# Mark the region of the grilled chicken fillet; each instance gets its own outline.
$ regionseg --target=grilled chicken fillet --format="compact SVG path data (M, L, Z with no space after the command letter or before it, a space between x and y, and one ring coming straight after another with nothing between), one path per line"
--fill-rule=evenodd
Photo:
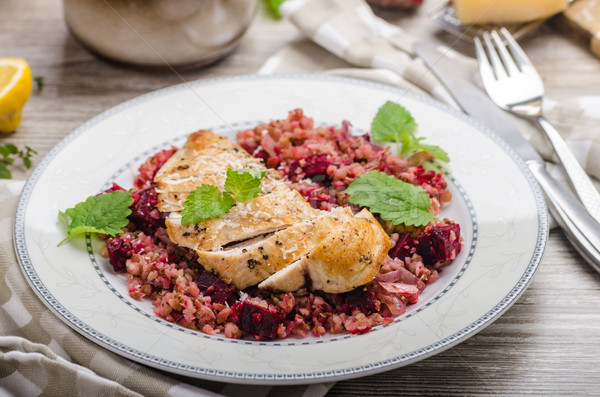
M214 185L223 190L228 168L239 169L266 169L262 161L251 156L234 142L206 130L201 130L189 136L185 144L164 164L155 177L158 195L158 209L169 214L166 221L169 238L176 244L196 250L202 267L218 274L227 282L241 289L258 284L262 288L283 291L294 291L304 286L332 293L349 291L372 280L378 271L391 246L390 239L369 211L365 210L354 216L349 208L339 208L331 212L314 210L299 193L287 185L276 170L269 169L261 182L261 192L258 197L234 205L230 211L221 217L185 226L181 224L181 212L183 204L189 193L202 184Z

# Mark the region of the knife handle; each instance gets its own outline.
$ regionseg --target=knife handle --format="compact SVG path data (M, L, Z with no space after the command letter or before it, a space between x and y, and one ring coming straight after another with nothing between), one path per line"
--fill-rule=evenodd
M583 206L568 190L563 187L546 171L545 164L541 161L528 161L527 165L546 194L549 204L549 208L556 221L560 225L569 241L582 256L596 271L600 272L600 223L593 218Z

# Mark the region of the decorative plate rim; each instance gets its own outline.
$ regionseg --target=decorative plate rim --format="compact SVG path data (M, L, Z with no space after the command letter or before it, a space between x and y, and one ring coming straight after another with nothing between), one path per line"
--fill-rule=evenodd
M109 109L90 119L65 137L46 155L27 180L18 202L13 228L15 251L25 277L32 288L45 305L71 327L96 343L133 361L178 374L222 382L264 384L298 384L340 380L379 373L421 360L443 351L463 341L488 326L516 302L529 284L542 258L549 231L549 221L545 198L533 175L524 162L509 145L489 129L465 114L435 100L394 87L369 81L343 77L313 74L276 74L274 75L238 75L187 82L150 92L124 102ZM103 335L91 328L65 309L60 310L56 307L62 307L37 277L28 253L25 241L25 216L30 197L43 171L69 143L89 129L111 116L145 101L187 88L240 81L263 80L281 80L292 80L331 81L346 84L369 87L408 97L414 100L430 105L469 124L488 137L504 151L515 163L525 178L533 196L537 210L538 226L535 248L528 265L510 292L485 314L475 321L456 332L427 346L403 355L371 364L347 368L343 370L325 371L297 374L257 374L222 371L179 364L132 349Z

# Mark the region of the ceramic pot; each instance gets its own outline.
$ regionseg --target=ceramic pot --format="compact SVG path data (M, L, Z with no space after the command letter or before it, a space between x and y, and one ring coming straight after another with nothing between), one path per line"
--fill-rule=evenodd
M72 34L84 45L96 54L122 63L153 68L166 69L174 68L183 69L202 66L220 59L234 49L251 24L255 14L257 1L253 0L63 0L65 21Z

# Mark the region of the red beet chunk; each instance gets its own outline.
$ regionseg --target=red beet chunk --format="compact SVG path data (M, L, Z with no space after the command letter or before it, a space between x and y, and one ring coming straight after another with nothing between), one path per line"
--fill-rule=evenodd
M132 248L130 244L126 242L119 238L109 238L106 244L108 252L110 265L111 264L115 272L121 271L125 269L127 259L131 258L132 254Z
M305 157L299 160L296 160L291 163L289 168L288 177L293 180L297 179L298 174L304 177L312 178L318 176L326 176L327 168L333 163L327 159L327 154L324 153ZM300 172L296 171L300 168Z
M413 253L415 253L416 242L410 234L406 233L403 237L399 239L395 246L390 250L389 255L392 258L399 258L400 260L404 261L406 257L412 257Z
M439 262L443 262L454 259L461 249L460 234L460 226L457 224L446 224L436 226L429 231L422 234L418 239L418 252L423 258L424 265L433 265Z
M282 320L282 315L274 309L265 308L251 301L245 300L240 314L239 325L240 329L252 334L258 338L271 338L275 337L279 324Z
M126 190L117 184L113 182L112 186L108 189L106 190L102 193L100 194L105 194L120 190L122 191Z
M165 227L165 222L163 217L156 207L158 202L157 193L154 187L137 192L134 196L134 202L131 207L132 213L129 217L129 220L136 224L137 227L150 235L155 233L158 228Z
M355 289L344 294L346 299L346 301L350 308L350 311L357 309L366 314L371 313L376 311L375 302L375 296L373 293L363 286L362 286Z
M220 303L222 304L227 302L229 305L233 305L237 299L237 289L235 286L228 284L217 276L210 272L204 270L198 278L197 283L199 290L206 296L210 296L213 303Z

